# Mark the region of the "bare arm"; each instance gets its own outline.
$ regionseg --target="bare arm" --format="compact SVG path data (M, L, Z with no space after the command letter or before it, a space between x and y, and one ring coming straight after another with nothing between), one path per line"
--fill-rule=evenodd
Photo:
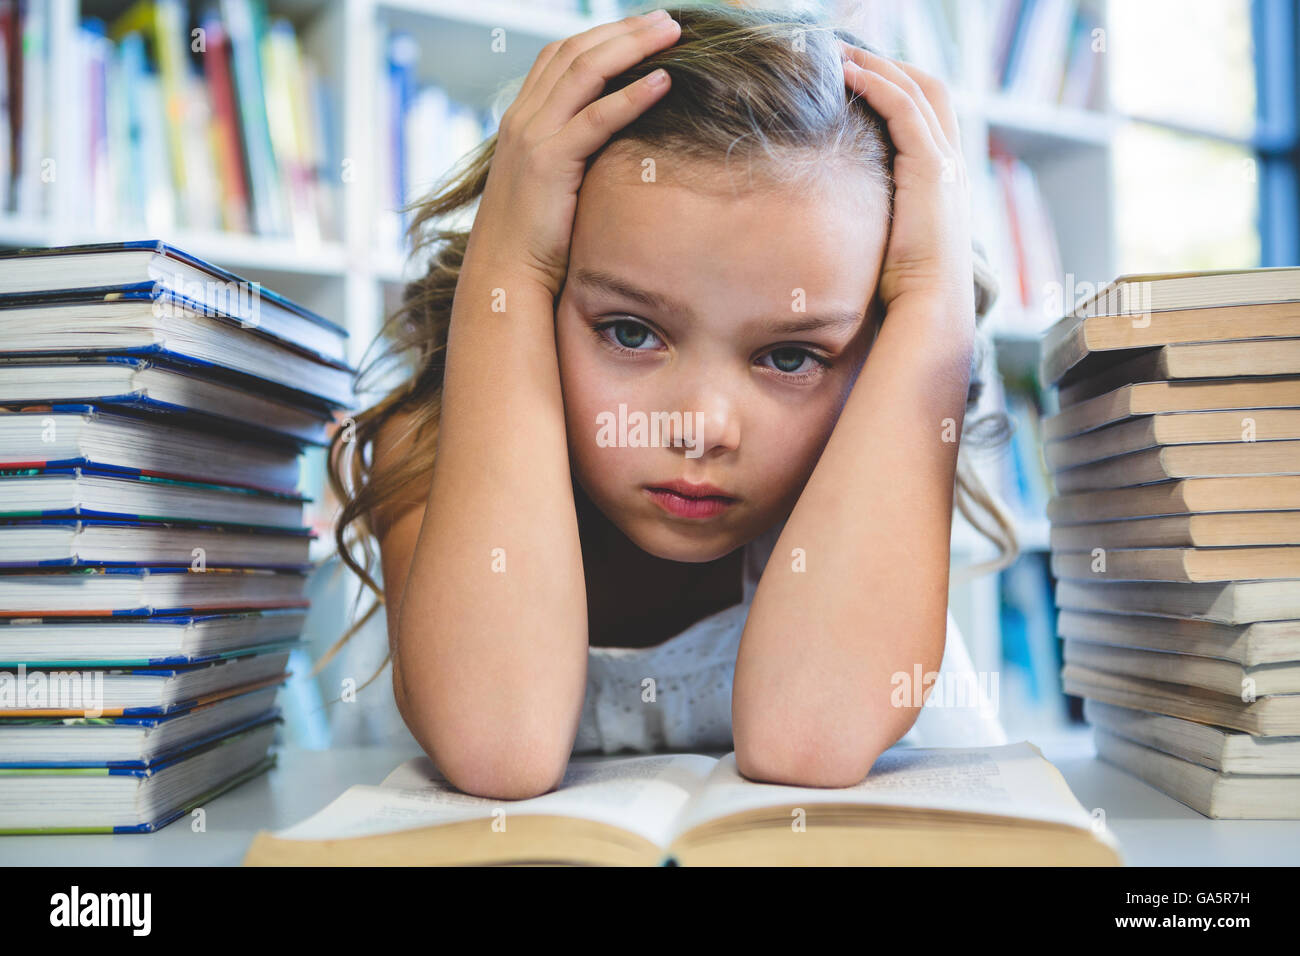
M584 699L587 655L586 596L554 333L554 303L564 279L577 193L588 156L668 90L642 81L601 97L606 81L677 38L677 27L633 16L544 47L515 101L502 117L492 168L474 222L452 308L437 447L430 486L420 517L412 510L387 522L383 544L395 693L403 718L420 744L452 783L469 793L506 799L524 798L552 789L561 780L575 740Z
M469 267L460 278L452 314L438 444L431 485L398 612L394 680L410 730L450 780L465 791L511 799L551 789L562 775L576 734L585 688L587 627L584 578L569 468L550 298L529 293L533 286ZM506 312L492 312L495 290L504 290Z
M936 672L943 656L947 613L951 516L957 443L942 441L943 419L951 419L960 435L968 384L970 353L963 343L945 343L939 316L891 314L884 324L826 448L776 544L756 592L742 638L734 680L733 723L738 768L750 778L808 786L848 786L864 778L877 757L906 733L920 713L916 707L891 707L891 675ZM792 571L790 556L796 546L806 553L806 571Z
M975 328L970 244L969 197L956 120L943 85L910 67L850 48L845 81L885 119L896 147L894 216L879 285L886 318L825 449L788 520L757 588L738 652L733 694L733 727L738 770L752 779L809 786L848 786L863 780L879 755L907 732L920 712L918 706L894 706L892 676L938 672L945 646L952 505L958 445L967 397ZM789 557L794 547L805 549L807 570L794 572Z

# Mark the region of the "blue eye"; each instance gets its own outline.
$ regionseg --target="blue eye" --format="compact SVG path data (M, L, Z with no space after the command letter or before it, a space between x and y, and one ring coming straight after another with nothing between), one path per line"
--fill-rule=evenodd
M829 362L809 350L795 347L781 347L770 352L764 357L772 359L773 365L764 367L772 368L786 377L796 380L805 380L820 375L830 364ZM805 362L810 363L805 368ZM804 371L798 371L802 366Z
M806 348L785 345L766 353L760 361L762 367L769 368L786 381L800 383L819 377L832 363ZM657 346L662 344L659 336L646 325L637 320L622 318L601 323L592 327L593 332L605 346L615 352L630 354L657 350ZM774 364L764 364L769 358Z
M792 348L782 348L769 353L777 370L787 373L796 373L807 359L811 359L811 354L805 350ZM787 367L792 362L794 363Z
M594 330L601 339L612 348L623 351L651 351L642 347L648 340L657 340L657 336L647 327L641 323L625 319L619 319L597 326ZM613 337L605 333L612 328Z

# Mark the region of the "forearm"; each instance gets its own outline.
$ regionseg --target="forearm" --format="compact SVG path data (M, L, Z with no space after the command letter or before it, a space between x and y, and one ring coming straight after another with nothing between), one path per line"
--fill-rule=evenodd
M476 269L468 256L457 289L451 318L436 456L426 509L403 594L396 646L409 726L443 771L461 787L503 797L543 790L547 779L562 773L577 730L585 690L587 643L586 597L555 344L553 302L543 290L489 267Z
M958 444L968 391L974 331L954 332L955 320L931 307L897 308L889 313L820 459L789 518L758 585L738 652L733 694L733 733L738 764L747 776L806 785L845 786L864 778L878 754L898 740L914 722L919 708L891 706L892 675L937 672L945 642L952 502ZM805 571L793 570L791 555L796 547L805 552Z

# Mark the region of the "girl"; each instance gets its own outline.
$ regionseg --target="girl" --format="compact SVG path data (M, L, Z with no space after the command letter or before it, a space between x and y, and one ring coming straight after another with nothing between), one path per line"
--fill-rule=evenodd
M385 604L396 704L412 733L450 783L472 794L515 800L555 788L572 752L734 748L738 771L753 780L812 786L851 786L917 722L923 691L913 677L971 665L946 609L952 505L991 512L1004 563L1016 548L1009 521L957 457L966 409L977 400L976 317L987 309L993 288L972 257L967 180L954 113L942 84L839 33L790 15L712 6L682 7L602 25L543 49L493 134L450 183L421 206L412 235L437 246L427 276L411 285L388 331L414 360L410 379L334 439L329 475L342 501L338 550ZM999 725L983 711L957 714L973 743L1003 743ZM480 200L469 234L425 227ZM355 522L365 543L365 565L351 557L343 532ZM379 542L384 587L370 577L370 534Z

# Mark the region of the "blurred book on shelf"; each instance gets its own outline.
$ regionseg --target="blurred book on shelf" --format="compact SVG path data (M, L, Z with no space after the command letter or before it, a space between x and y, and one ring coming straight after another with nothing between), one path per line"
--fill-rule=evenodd
M5 105L7 114L0 122L3 132L0 193L4 201L3 211L34 219L49 213L47 193L41 186L50 174L51 113L47 110L50 51L51 12L47 3L0 0L0 49L3 53L5 69L0 69L0 102Z
M315 539L299 467L306 449L321 450L340 409L352 408L354 371L343 361L347 332L295 302L158 241L22 250L0 255L0 687L0 832L149 832L275 763L270 751L280 719L273 695L285 681L310 603L305 594Z
M970 4L954 3L948 0L884 0L884 2L859 5L846 12L853 32L888 55L895 55L948 83L959 84L970 68L969 59L980 54L973 46L979 34L970 29L970 18L974 12Z
M1062 663L1055 630L1055 610L1052 599L1052 580L1046 557L1042 552L1026 552L1000 574L999 581L999 620L1002 649L999 718L1011 736L1062 729L1067 726L1069 712L1059 687L1059 673Z
M497 124L491 114L453 100L438 83L424 82L420 77L421 51L416 38L401 30L379 31L380 48L376 62L382 66L376 87L376 116L380 118L383 133L375 138L376 167L379 171L377 245L401 257L408 251L404 234L414 216L403 208L421 199L452 170L455 162L494 132ZM467 229L472 217L460 224Z
M1036 336L1061 314L1059 303L1064 275L1053 216L1040 190L1033 168L1006 149L995 137L991 139L989 161L993 176L991 251L998 273L1006 281L992 317L992 325L998 332Z
M1031 396L1017 390L1000 391L1000 403L1013 424L1008 453L1001 458L1003 497L1020 523L1039 521L1045 516L1050 495L1048 471L1042 455L1041 412Z
M138 0L111 20L88 16L80 21L71 49L69 96L56 110L17 111L10 96L9 131L13 142L9 212L30 213L21 202L38 170L26 161L29 143L48 143L49 133L40 123L57 114L67 130L67 145L57 177L68 207L83 216L78 226L107 236L137 230L156 234L229 232L284 238L306 247L341 237L336 98L286 18L269 16L264 0L226 0L201 6L181 0ZM44 23L43 4L0 4L0 27L13 34L24 19ZM21 74L26 85L27 64L40 73L40 46L23 44Z
M1039 398L1026 381L1003 377L1002 387L993 390L995 408L1006 413L1011 421L1010 441L998 459L997 492L1015 520L1020 554L998 577L998 622L1001 644L1002 677L1000 718L1011 734L1065 728L1070 714L1059 689L1060 656L1056 642L1051 570L1046 552L1046 509L1050 491L1048 471L1042 457Z
M1300 767L1285 757L1300 750L1300 350L1300 268L1274 269L1122 276L1076 306L1046 333L1040 371L1043 381L1056 387L1061 409L1044 420L1045 454L1056 490L1050 504L1052 570L1059 578L1056 596L1065 692L1085 698L1099 755L1210 817L1292 819L1300 813Z
M990 74L993 88L1009 96L1085 109L1099 108L1100 54L1105 51L1101 20L1095 11L1075 0L993 0L992 68Z

